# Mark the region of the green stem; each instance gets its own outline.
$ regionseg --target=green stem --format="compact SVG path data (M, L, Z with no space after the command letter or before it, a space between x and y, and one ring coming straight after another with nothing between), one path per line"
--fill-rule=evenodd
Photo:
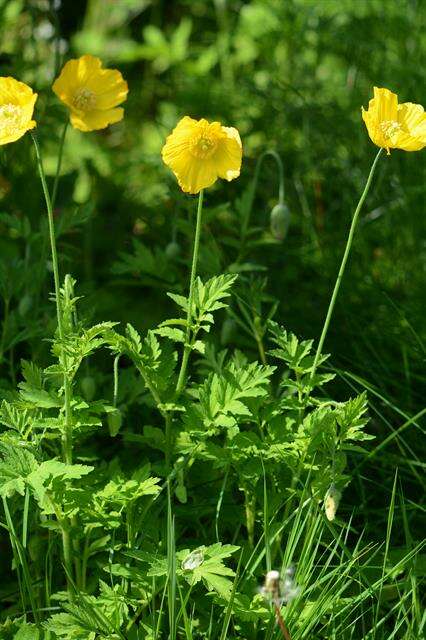
M193 252L189 294L186 324L186 336L184 349L181 366L176 389L176 396L179 396L185 385L185 378L191 347L190 341L192 312L194 291L196 276L200 239L203 202L203 189L199 193L197 213L196 227Z
M63 329L62 314L60 296L60 284L58 262L56 244L54 225L52 203L48 189L42 162L39 144L34 133L31 133L35 148L38 168L43 190L48 218L49 231L53 268L56 306L59 337L62 342L64 335Z
M352 221L347 240L345 249L333 291L324 323L310 376L311 381L314 377L318 364L333 312L339 289L345 270L352 244L355 230L361 209L369 190L376 167L377 163L382 152L380 148L371 167L369 175L363 192L358 203L353 216Z
M165 455L166 467L168 472L170 472L171 465L172 449L172 428L171 417L169 411L165 415L165 448L166 446Z
M63 152L66 135L69 123L68 119L63 128L60 140L60 144L58 153L58 157L56 171L52 191L52 195L51 199L52 209L53 210L55 205L56 199L59 180L60 172L62 164Z
M244 252L251 214L253 206L261 169L263 162L268 156L275 160L278 170L279 183L278 200L279 204L284 204L285 189L284 180L284 167L280 155L274 150L265 150L259 157L256 163L254 174L250 187L248 202L243 215L241 234L241 245L236 262L239 262Z
M35 133L31 133L35 148L37 163L45 200L48 219L53 269L58 330L60 341L63 345L64 335L63 320L60 293L60 285L58 261L54 225L52 203L48 189L45 174L43 167L40 149ZM62 347L61 362L64 372L65 428L63 447L64 451L63 453L65 464L72 464L72 425L71 402L71 388L66 369L66 357ZM72 563L71 552L72 546L70 533L62 527L62 532L64 560L67 571L67 576L68 592L71 599L73 594L72 585L70 579L72 575Z
M10 302L10 298L4 298L4 315L2 331L0 343L0 364L3 360L4 353L5 347L5 343L9 320Z
M113 405L116 409L117 405L118 395L118 365L120 357L120 355L118 355L114 358L113 369L113 377L114 381L113 394Z

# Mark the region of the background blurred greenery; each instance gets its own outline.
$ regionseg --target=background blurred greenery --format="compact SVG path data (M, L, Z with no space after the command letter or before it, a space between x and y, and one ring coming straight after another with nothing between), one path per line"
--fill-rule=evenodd
M376 151L361 120L361 105L367 106L374 85L389 87L404 101L425 103L424 65L426 4L421 0L156 0L29 0L0 0L0 75L13 75L39 91L36 116L47 173L54 175L59 139L67 114L50 89L65 59L88 53L99 55L106 65L119 68L130 85L124 121L103 132L86 134L69 129L56 210L63 273L69 270L77 279L85 313L97 320L132 321L140 330L169 315L167 290L185 290L191 249L195 200L181 193L171 173L161 163L160 148L181 115L217 119L240 130L244 147L242 178L230 184L220 183L208 191L201 261L202 276L228 268L242 270L241 298L247 289L267 311L273 299L280 301L276 319L304 338L318 338L351 216ZM424 407L426 231L424 155L395 152L383 158L366 204L327 343L345 397L349 389L371 388L372 433L382 439ZM51 287L43 203L29 136L0 150L0 281L2 298L1 383L6 390L17 380L21 357L48 361L47 328L55 328L54 306L46 301ZM363 504L366 522L388 498L396 465L402 469L405 491L414 501L423 487L417 470L420 438L413 424L402 442L396 437L387 455L364 469L370 491L354 486L347 506ZM263 166L251 222L258 230L246 247L242 269L237 250L239 200L250 188L257 158L267 149L276 149L284 162L286 201L292 216L288 236L277 242L269 231L269 213L277 201L278 181L275 165L267 159ZM97 384L111 392L110 362L99 363ZM228 320L229 335L221 337L226 346L244 346L244 338Z

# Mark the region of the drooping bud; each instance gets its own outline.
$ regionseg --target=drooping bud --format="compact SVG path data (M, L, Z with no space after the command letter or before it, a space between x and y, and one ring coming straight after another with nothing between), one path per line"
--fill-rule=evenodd
M181 247L180 246L176 241L172 241L166 246L165 251L166 256L170 259L174 259L178 257L181 251Z
M121 413L119 409L115 409L113 412L108 413L107 420L109 430L111 437L115 437L118 433L121 427L122 422L122 418Z
M18 307L18 312L21 317L23 317L27 315L31 308L33 303L33 299L32 298L29 294L25 294L20 300Z
M84 377L81 381L81 388L85 399L89 402L94 398L96 391L96 385L95 381L93 377L88 375Z
M324 507L326 516L329 521L333 521L335 518L342 494L336 487L333 482L328 490L324 500Z
M272 210L270 216L270 227L271 233L276 240L283 241L287 234L290 222L290 211L288 207L283 203L277 203Z
M232 317L227 317L224 321L221 328L221 338L220 336L221 344L224 346L231 344L235 339L236 335L237 325L236 321Z

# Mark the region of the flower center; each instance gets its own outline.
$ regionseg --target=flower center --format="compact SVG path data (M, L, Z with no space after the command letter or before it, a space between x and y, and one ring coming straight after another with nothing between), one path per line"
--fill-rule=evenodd
M402 129L401 124L396 121L392 120L389 120L380 122L380 128L383 135L385 139L390 139L397 133Z
M96 105L96 97L93 91L86 88L80 88L76 93L73 98L73 103L74 107L80 110L87 111L94 109Z
M14 134L21 128L22 116L22 107L9 103L0 106L0 133L4 136L9 136Z
M217 146L217 141L206 135L201 135L191 140L190 145L190 150L193 155L198 158L204 159L210 157L214 152Z

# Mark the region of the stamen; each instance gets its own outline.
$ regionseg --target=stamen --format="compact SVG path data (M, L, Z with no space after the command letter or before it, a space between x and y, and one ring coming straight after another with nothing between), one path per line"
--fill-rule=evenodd
M80 88L76 93L73 98L73 103L74 107L80 110L84 111L88 111L94 109L96 105L96 96L93 91L86 88Z
M18 132L22 127L22 109L20 106L9 103L0 106L0 134L3 136L11 136Z
M192 140L190 144L190 149L193 155L199 158L203 159L208 157L212 155L215 150L217 145L217 141L208 136L204 135L200 135Z
M401 124L396 121L392 120L382 121L379 126L383 135L386 139L390 139L394 135L399 132L402 128Z

